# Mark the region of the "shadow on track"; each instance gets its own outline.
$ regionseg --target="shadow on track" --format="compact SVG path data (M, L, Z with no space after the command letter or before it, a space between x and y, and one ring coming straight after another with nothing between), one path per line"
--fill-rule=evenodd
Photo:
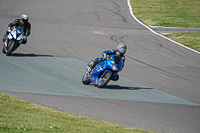
M16 53L11 53L10 57L11 56L22 57L36 57L40 56L49 57L54 57L51 55L42 55L30 54Z
M134 90L147 89L154 89L152 88L137 87L129 87L125 86L113 85L107 85L103 88L101 89L106 89L119 90Z

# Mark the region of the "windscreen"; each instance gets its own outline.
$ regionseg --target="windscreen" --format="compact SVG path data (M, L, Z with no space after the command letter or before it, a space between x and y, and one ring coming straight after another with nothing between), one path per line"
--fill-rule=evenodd
M19 31L21 32L19 33L23 33L23 28L21 27L16 27L16 30Z
M121 57L114 55L114 59L116 64L118 65L121 64Z

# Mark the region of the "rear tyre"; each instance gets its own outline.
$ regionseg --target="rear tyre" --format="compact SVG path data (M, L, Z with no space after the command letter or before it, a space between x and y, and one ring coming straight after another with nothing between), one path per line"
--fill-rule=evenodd
M104 72L104 74L102 74L102 75L99 80L98 79L97 86L98 88L102 88L109 82L112 77L112 73L110 72Z
M9 40L8 49L6 53L6 56L10 56L11 52L13 52L14 51L16 42L13 40L11 40L10 42Z
M87 71L83 76L82 81L83 84L85 85L89 85L91 82L89 78L89 75Z

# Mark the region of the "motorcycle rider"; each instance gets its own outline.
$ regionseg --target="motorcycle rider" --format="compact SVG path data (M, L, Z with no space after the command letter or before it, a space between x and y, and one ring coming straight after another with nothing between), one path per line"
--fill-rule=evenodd
M16 20L9 24L8 25L8 30L7 28L5 35L4 33L3 40L2 38L3 44L6 40L6 36L11 32L11 28L15 26L15 27L19 27L18 26L23 28L24 34L24 38L22 42L22 44L26 44L27 42L27 37L30 35L31 31L30 33L31 28L31 24L28 22L29 18L26 14L22 14L24 15L21 15L20 19L16 19Z
M89 65L87 69L89 73L90 73L92 69L97 65L95 64L99 64L98 63L103 61L106 60L107 56L112 55L116 55L121 57L122 65L120 72L124 66L125 61L125 57L124 55L126 52L127 47L126 44L122 43L120 43L119 45L118 43L117 49L112 49L105 51L102 52L102 56L103 58L96 57L90 64L89 62ZM115 80L118 80L119 78L118 74L116 78L115 76Z

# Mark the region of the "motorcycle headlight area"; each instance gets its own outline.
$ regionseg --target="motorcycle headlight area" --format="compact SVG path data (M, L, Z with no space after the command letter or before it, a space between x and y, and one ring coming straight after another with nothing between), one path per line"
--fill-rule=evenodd
M113 64L111 64L113 70L116 71L119 69Z
M16 36L16 31L11 31L11 33L16 40L17 34Z

